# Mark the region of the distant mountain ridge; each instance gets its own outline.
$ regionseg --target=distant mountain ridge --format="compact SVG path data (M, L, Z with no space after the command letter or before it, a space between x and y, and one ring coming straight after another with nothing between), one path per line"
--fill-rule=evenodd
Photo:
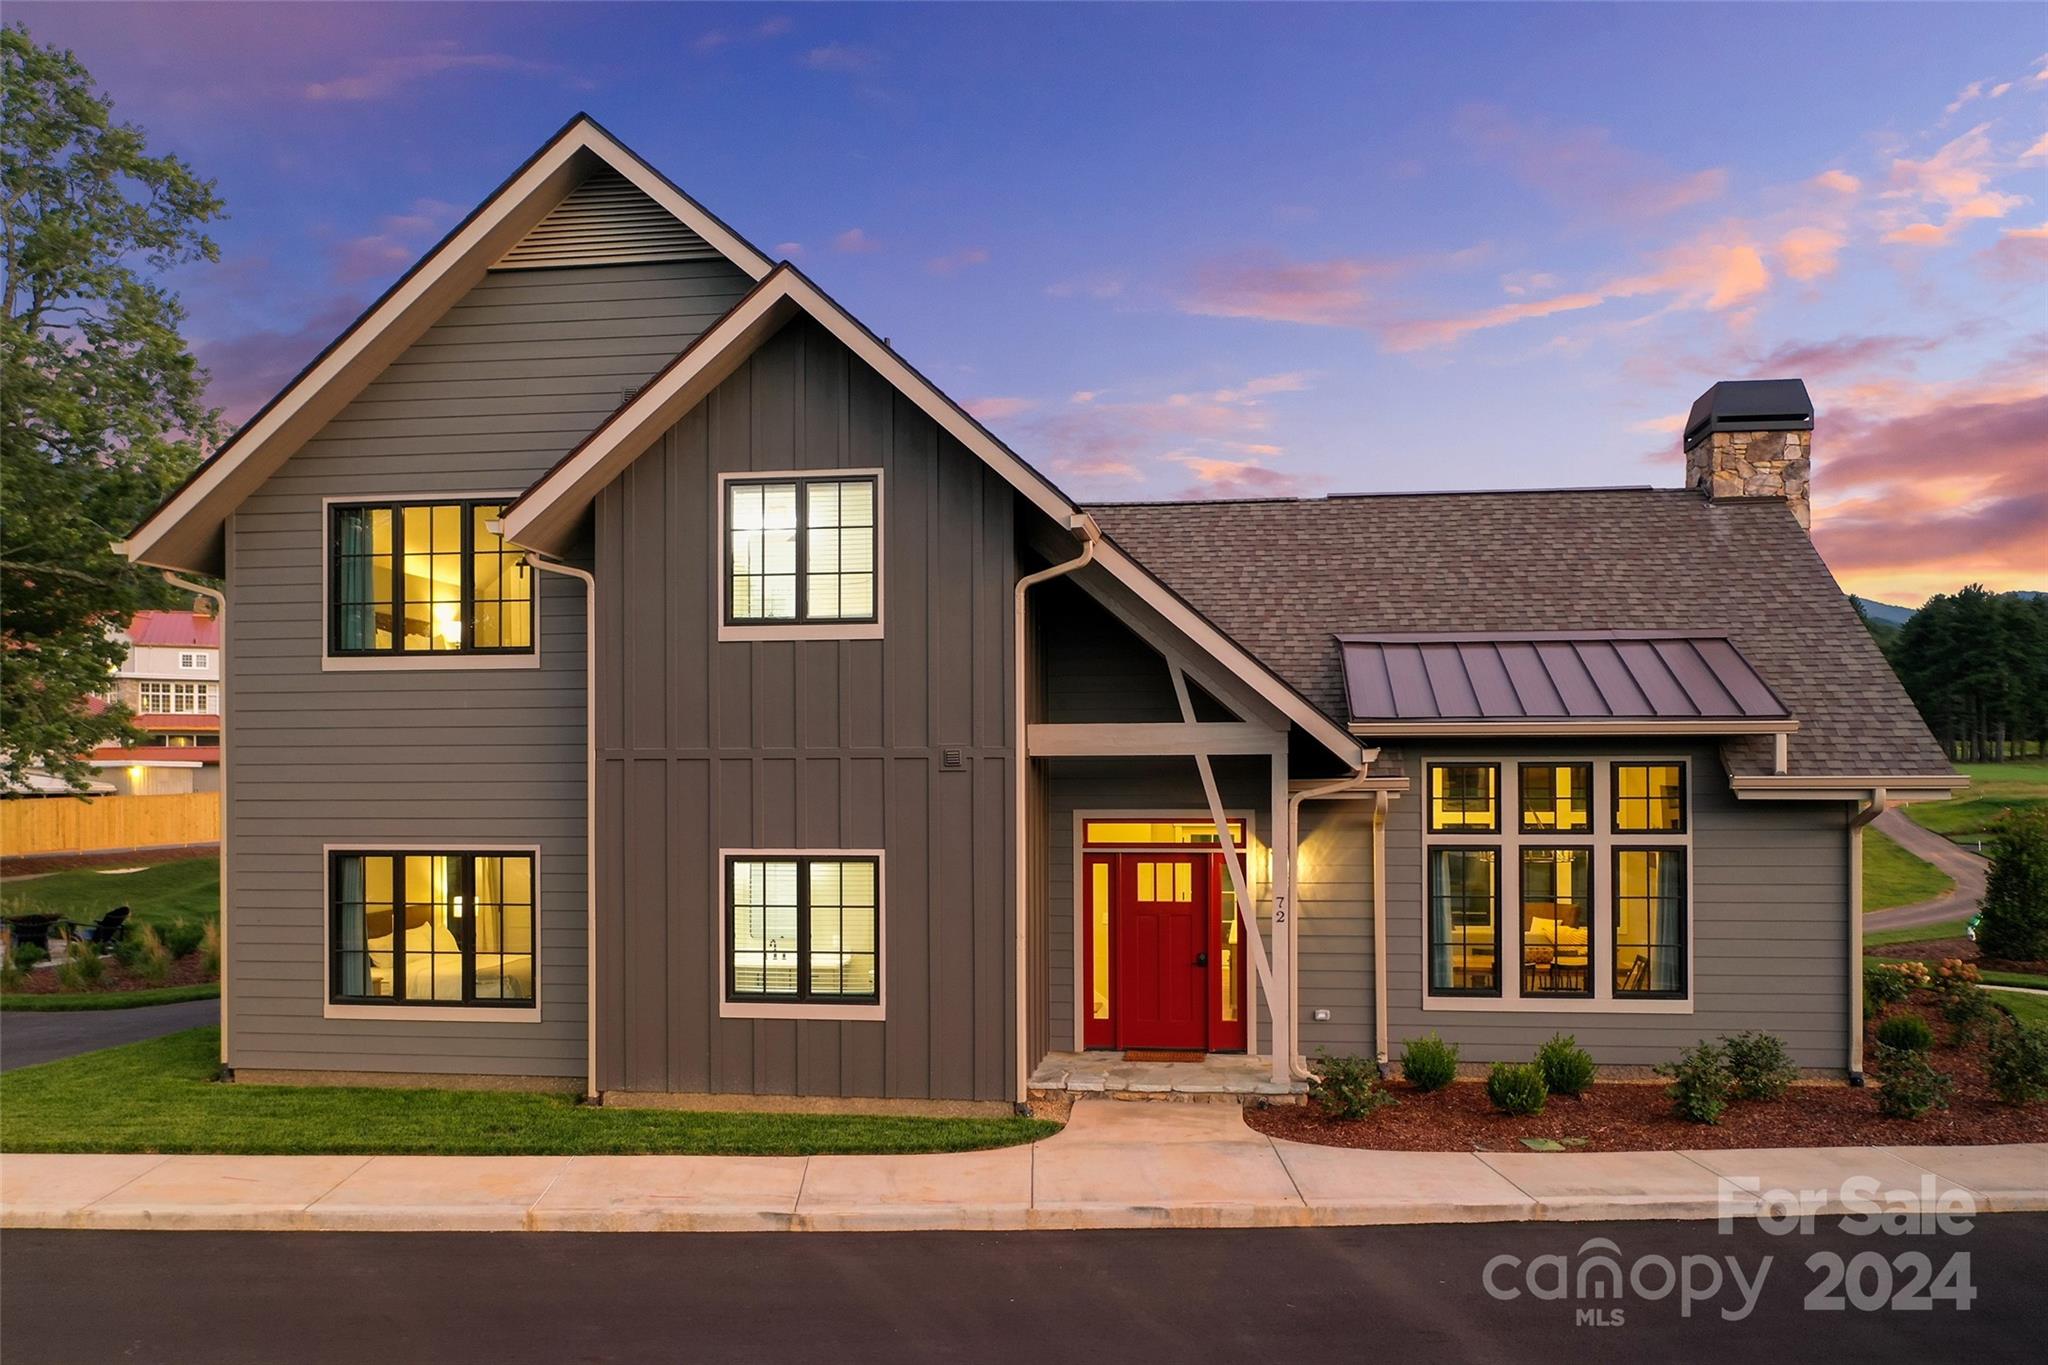
M1851 594L1847 594L1852 602L1859 605L1868 619L1879 624L1895 628L1902 627L1915 614L1917 609L1888 604ZM2043 593L2032 590L2017 590L2009 595L2030 599L2041 597Z

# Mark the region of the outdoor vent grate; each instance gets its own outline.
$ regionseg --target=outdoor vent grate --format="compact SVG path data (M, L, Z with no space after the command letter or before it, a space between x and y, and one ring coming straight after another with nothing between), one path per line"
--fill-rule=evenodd
M719 253L708 242L619 173L605 169L583 182L497 262L493 269L531 269L632 263L719 259Z
M947 771L964 771L964 752L959 748L947 748L942 750L941 761L941 769Z

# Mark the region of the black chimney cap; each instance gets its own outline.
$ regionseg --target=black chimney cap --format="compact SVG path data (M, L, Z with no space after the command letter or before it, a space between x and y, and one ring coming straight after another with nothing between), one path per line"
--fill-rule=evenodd
M1769 380L1724 381L1714 384L1693 403L1684 432L1684 449L1689 451L1715 431L1813 430L1814 410L1804 382L1797 378Z

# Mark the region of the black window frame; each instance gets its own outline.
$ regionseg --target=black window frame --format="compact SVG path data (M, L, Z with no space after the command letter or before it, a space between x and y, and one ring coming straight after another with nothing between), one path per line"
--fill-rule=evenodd
M880 620L883 588L880 475L873 473L819 471L810 473L726 479L721 500L719 536L723 590L723 625L732 628L877 625ZM872 522L868 528L873 538L873 590L870 614L862 616L841 615L813 616L808 611L808 515L810 486L825 483L866 483L871 489ZM733 499L736 489L773 486L795 485L797 496L797 521L795 539L795 614L788 617L737 617L734 612L735 558L733 544Z
M1553 836L1566 842L1597 837L1600 814L1595 800L1594 787L1597 765L1593 760L1539 760L1535 761L1517 761L1516 769L1517 777L1515 797L1517 808L1517 832L1523 835ZM1552 774L1551 809L1556 807L1555 771L1562 768L1582 769L1585 776L1585 824L1580 828L1566 829L1556 826L1533 825L1529 822L1526 795L1526 775L1533 771L1548 771Z
M1502 834L1504 825L1503 811L1508 795L1504 788L1501 762L1497 760L1465 761L1430 761L1425 774L1424 807L1425 833L1431 835L1460 836L1496 836ZM1493 775L1493 820L1487 828L1469 825L1437 827L1434 774L1438 769L1473 768L1490 770Z
M475 513L478 508L495 507L501 516L512 500L508 495L472 498L365 499L329 503L327 532L326 639L329 658L398 658L411 659L532 655L539 645L538 579L529 581L527 643L522 646L473 646L476 617L475 548ZM453 649L405 649L403 629L404 580L403 513L409 509L451 507L461 509L461 604L462 641ZM392 515L393 630L391 646L350 648L342 646L340 589L342 556L338 526L344 513L384 510ZM501 554L511 550L500 537Z
M1691 848L1687 845L1632 842L1613 844L1609 864L1612 890L1609 899L1611 944L1609 975L1609 999L1613 1001L1682 1001L1690 999L1690 969L1689 936L1690 932ZM1622 882L1619 872L1620 858L1629 853L1658 853L1677 856L1680 861L1679 921L1675 949L1678 958L1677 989L1669 991L1622 990L1618 978L1618 956L1621 950Z
M540 919L540 889L537 874L537 854L533 849L373 848L330 849L328 869L328 996L329 1004L381 1008L439 1008L493 1010L530 1010L538 1008ZM450 894L465 896L473 911L463 921L461 1000L411 999L401 994L406 981L403 919L394 919L392 950L393 996L357 996L342 994L343 954L340 931L341 866L344 859L392 857L394 915L402 915L404 904L404 858L445 858L457 860L459 889ZM527 956L532 959L534 993L524 998L480 997L475 996L475 860L481 858L526 859L530 900L530 944Z
M1516 924L1516 962L1519 1000L1591 1000L1597 997L1598 848L1596 844L1563 839L1556 842L1516 844L1518 898ZM1586 888L1578 899L1583 903L1586 935L1585 956L1586 987L1581 991L1529 991L1524 974L1528 969L1525 911L1528 900L1526 858L1529 853L1577 852L1585 855ZM1589 804L1589 822L1595 818Z
M765 1004L828 1006L871 1006L880 1004L884 969L883 894L881 858L875 854L818 852L801 854L735 852L726 854L722 873L724 929L723 955L724 997L727 1003L752 1005ZM820 863L864 863L873 868L875 891L875 991L863 995L812 992L810 982L811 867ZM795 863L798 868L797 936L796 948L798 988L794 994L738 991L736 980L736 869L740 863Z
M1498 844L1425 844L1426 924L1425 982L1428 995L1433 998L1502 998L1504 991L1504 848ZM1434 970L1438 942L1435 910L1437 902L1437 856L1441 852L1491 854L1493 861L1493 943L1495 951L1494 985L1490 988L1453 987L1437 985ZM1520 965L1518 906L1516 965L1519 973Z
M1690 834L1690 780L1689 763L1684 759L1632 760L1609 760L1608 782L1609 788L1608 816L1610 837L1634 839L1655 839L1662 836L1684 836ZM1659 767L1675 767L1678 771L1677 801L1678 805L1678 824L1668 828L1624 828L1621 819L1621 797L1618 773L1623 768L1653 769ZM1643 798L1627 798L1649 800L1656 799L1647 795Z

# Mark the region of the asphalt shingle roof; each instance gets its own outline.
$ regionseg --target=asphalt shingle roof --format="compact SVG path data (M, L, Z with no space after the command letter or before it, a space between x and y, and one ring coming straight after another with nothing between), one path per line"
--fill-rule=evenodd
M1786 704L1801 727L1789 740L1790 770L1795 775L1946 775L1952 768L1804 531L1781 501L1710 501L1691 491L1637 488L1336 497L1311 500L1098 504L1088 508L1111 539L1335 721L1348 719L1339 634L1396 632L1673 631L1727 636ZM1732 773L1770 773L1771 740L1757 737L1729 741L1722 750Z

